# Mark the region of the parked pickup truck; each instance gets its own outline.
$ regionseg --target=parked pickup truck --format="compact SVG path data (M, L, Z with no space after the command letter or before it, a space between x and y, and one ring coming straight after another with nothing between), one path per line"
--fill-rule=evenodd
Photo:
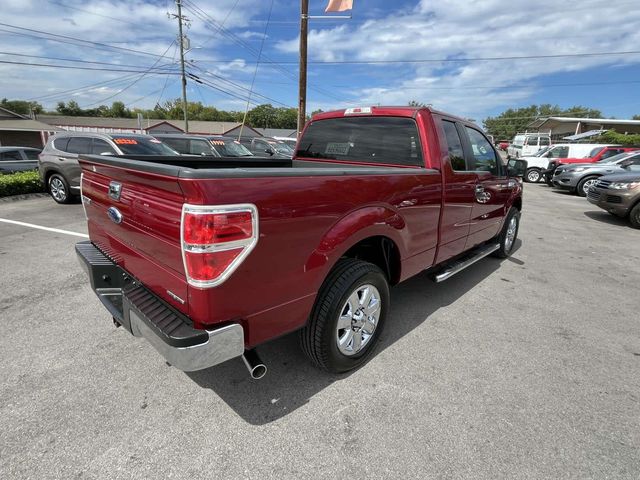
M518 231L522 201L521 177L527 163L516 159L505 167L491 143L477 126L465 120L426 108L402 107L373 107L320 113L305 128L294 158L286 165L239 159L208 161L193 157L119 158L91 155L81 155L82 199L88 221L89 241L77 244L76 251L89 276L92 287L117 324L135 335L145 337L173 366L186 371L202 369L242 356L255 379L267 371L255 352L255 346L298 329L302 348L315 365L330 372L344 372L360 366L371 354L388 317L390 305L389 287L428 269L441 282L489 254L503 258L511 254Z

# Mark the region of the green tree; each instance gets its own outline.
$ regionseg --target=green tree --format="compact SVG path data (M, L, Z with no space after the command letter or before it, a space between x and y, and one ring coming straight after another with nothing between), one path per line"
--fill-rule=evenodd
M108 111L108 116L116 118L132 118L133 114L130 109L127 108L123 102L119 101L113 102L111 107Z
M423 103L419 102L415 100L412 100L408 102L408 106L415 107L426 107L427 105Z
M640 120L640 114L635 114L637 115L633 115L632 119L635 120Z
M277 115L276 109L270 104L263 104L252 109L248 112L247 119L247 124L255 128L275 128Z
M85 113L79 106L75 100L72 100L67 103L63 102L58 102L56 109L56 111L62 115L73 116L81 116Z
M30 115L32 111L37 114L42 113L44 109L43 109L42 105L37 102L20 100L8 100L7 98L3 98L0 102L0 106L13 112L23 115Z

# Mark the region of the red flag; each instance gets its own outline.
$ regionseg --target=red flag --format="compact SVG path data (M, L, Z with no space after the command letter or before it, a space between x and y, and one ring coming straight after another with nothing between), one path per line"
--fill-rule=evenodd
M353 9L353 0L329 0L329 2L324 12L340 12Z

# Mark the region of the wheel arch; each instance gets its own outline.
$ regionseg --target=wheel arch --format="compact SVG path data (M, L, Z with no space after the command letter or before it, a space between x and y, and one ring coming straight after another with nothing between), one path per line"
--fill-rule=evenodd
M304 268L308 270L320 268L319 283L323 283L333 268L341 258L356 258L371 262L381 268L391 285L397 283L401 277L402 263L401 259L405 257L406 250L404 240L406 232L406 226L403 218L396 212L390 208L382 206L362 208L348 214L333 225L323 236L318 245L308 258Z

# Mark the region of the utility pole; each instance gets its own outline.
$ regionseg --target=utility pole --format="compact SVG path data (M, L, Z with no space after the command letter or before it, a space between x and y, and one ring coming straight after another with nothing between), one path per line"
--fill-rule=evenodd
M178 39L180 51L182 86L182 95L184 119L184 130L187 134L189 130L188 123L188 113L186 87L187 82L185 72L185 59L184 57L185 43L187 39L185 35L183 35L183 21L186 21L182 15L182 5L181 0L175 0L177 7L177 15L179 30L179 37Z
M299 93L298 112L297 131L299 137L304 127L306 119L306 105L307 83L307 48L308 26L308 14L309 4L308 0L301 0L300 42L299 53L300 57L299 62Z

